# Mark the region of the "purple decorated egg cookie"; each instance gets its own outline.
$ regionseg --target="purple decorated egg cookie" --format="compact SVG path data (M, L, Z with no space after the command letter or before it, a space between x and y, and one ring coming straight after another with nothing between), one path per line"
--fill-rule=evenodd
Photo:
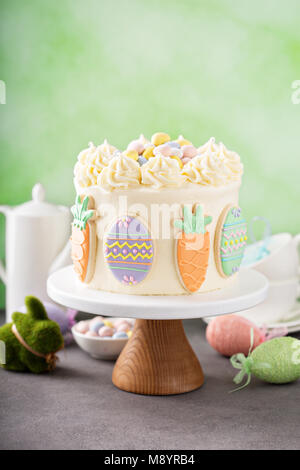
M104 256L111 271L117 280L125 285L130 286L135 285L144 280L151 268L153 261L154 249L153 244L148 231L141 221L134 217L125 216L117 220L111 227L104 242Z

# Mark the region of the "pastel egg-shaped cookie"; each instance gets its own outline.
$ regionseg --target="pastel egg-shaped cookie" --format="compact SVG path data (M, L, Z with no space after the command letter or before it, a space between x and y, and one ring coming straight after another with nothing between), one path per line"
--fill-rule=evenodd
M125 216L118 219L110 228L104 240L104 256L108 266L115 278L125 286L133 286L144 280L152 267L154 254L154 245L147 228L137 217Z
M216 229L214 246L216 266L219 272L222 277L228 277L233 275L238 271L242 261L247 241L247 225L241 210L238 206L231 205L226 206L219 218Z

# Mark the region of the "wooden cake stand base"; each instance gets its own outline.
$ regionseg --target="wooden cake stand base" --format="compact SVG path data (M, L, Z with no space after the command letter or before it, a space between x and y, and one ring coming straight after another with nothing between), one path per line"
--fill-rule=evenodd
M149 395L167 395L184 393L197 389L203 384L204 378L201 366L186 337L181 319L200 318L226 314L251 308L263 301L266 297L268 289L268 282L262 274L251 270L242 270L236 283L227 289L208 293L183 296L140 296L116 294L90 289L77 281L71 265L54 273L48 278L47 287L49 296L56 302L71 308L99 315L137 318L132 336L121 353L114 368L112 378L114 385L123 390L130 392Z
M181 320L147 320L137 319L135 325L132 336L121 353L114 368L112 378L114 385L123 390L134 393L150 395L165 395L185 393L199 388L204 383L204 375L200 364L185 334Z

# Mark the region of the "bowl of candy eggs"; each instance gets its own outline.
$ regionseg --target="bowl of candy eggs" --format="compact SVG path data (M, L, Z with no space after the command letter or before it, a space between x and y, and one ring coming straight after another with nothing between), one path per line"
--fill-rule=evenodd
M72 327L72 334L78 346L94 358L98 359L113 360L117 358L131 336L134 324L134 320L126 318L105 318L98 316L90 320L81 321Z

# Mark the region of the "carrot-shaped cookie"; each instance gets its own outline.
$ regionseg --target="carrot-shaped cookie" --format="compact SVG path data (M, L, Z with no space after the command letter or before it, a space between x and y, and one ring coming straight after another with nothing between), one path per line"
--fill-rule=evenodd
M177 266L181 281L187 291L192 292L198 291L205 279L208 263L210 244L209 234L206 230L206 225L212 222L212 217L203 215L203 209L201 205L197 205L194 215L189 206L184 206L183 211L183 220L179 220L175 221L175 227L182 229L176 244L176 254Z
M89 203L91 206L91 199L87 196L82 199L78 194L75 204L71 209L74 218L72 226L72 234L71 238L72 248L72 258L75 271L82 282L89 282L93 276L95 264L96 244L96 230L95 225L92 219L95 215L95 210L88 209Z

